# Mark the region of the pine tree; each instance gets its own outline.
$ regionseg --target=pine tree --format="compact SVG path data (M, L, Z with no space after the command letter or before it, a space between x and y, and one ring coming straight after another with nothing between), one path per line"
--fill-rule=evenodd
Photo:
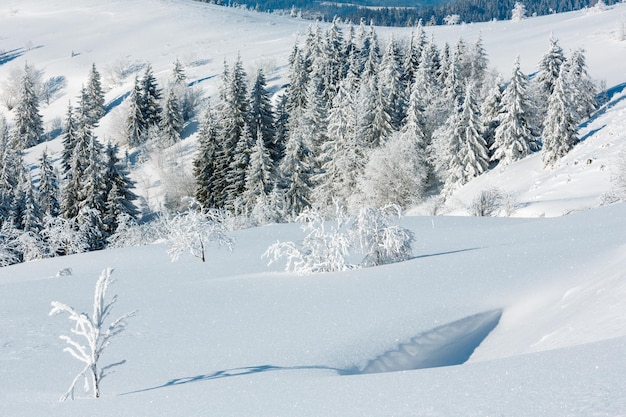
M255 81L251 90L250 103L250 127L254 140L263 140L265 148L269 150L273 147L273 142L276 136L276 129L274 123L274 116L270 98L270 94L267 88L265 76L261 68L257 72Z
M549 99L542 137L543 141L542 154L542 159L545 167L553 165L563 156L569 152L578 141L577 132L577 113L570 94L571 89L567 82L567 65L561 66L559 77L555 82L552 94Z
M562 66L566 61L563 50L560 46L557 39L551 34L550 41L550 46L548 51L542 57L539 63L539 70L537 74L536 81L538 85L539 93L539 102L542 109L540 110L545 110L545 107L553 91Z
M231 73L226 64L224 68L224 76L221 88L221 100L217 109L218 131L218 142L220 146L216 155L215 162L216 177L213 184L217 196L219 196L218 207L234 208L234 202L243 190L245 171L250 148L251 138L249 127L249 104L246 83L246 74L239 56ZM244 167L234 172L232 171L233 167ZM241 155L240 151L245 149L245 155Z
M134 182L129 178L127 170L120 162L118 155L118 146L108 143L104 151L104 166L103 179L104 187L103 194L105 197L104 209L102 219L104 226L104 231L109 235L113 234L117 229L119 220L122 215L134 219L138 218L139 212L133 201L138 199L137 195L131 190L134 188Z
M183 116L178 99L173 89L170 89L167 98L163 111L160 126L161 145L165 147L173 145L177 143L181 140L181 135L183 128Z
M141 94L140 105L142 116L147 128L153 127L157 127L160 125L162 114L162 108L160 104L161 94L157 81L153 73L150 65L148 65L141 80L140 85Z
M464 128L463 133L463 144L464 148L462 152L463 181L468 182L473 178L480 175L486 171L489 165L489 158L488 151L481 127L480 114L473 85L469 84L467 87L461 113L461 124Z
M307 62L301 50L294 46L294 49L292 61L289 72L289 81L287 91L287 109L289 114L294 114L297 109L302 109L306 106L307 96L307 88L310 74L307 69Z
M71 102L68 105L64 127L64 132L62 141L63 147L61 161L63 175L66 177L71 168L71 161L73 152L77 139L78 125Z
M248 125L244 124L243 128L235 148L227 171L225 177L226 186L225 191L225 208L232 210L238 213L242 210L240 198L245 190L246 180L246 173L249 167L250 161L250 154L252 150L253 139Z
M216 168L215 161L219 148L217 141L217 134L215 117L211 110L208 109L201 123L198 134L198 152L193 162L196 187L195 197L202 207L207 208L216 208L220 199L216 194L215 185Z
M15 190L14 202L11 215L17 228L27 232L38 233L42 226L42 217L40 208L32 186L32 180L30 172L22 171L18 177L18 184Z
M86 89L88 122L94 126L98 124L99 120L105 115L106 109L105 110L104 94L101 83L101 78L99 72L97 71L95 63L93 63L91 68Z
M276 107L274 112L275 116L275 135L271 144L268 148L274 166L277 167L284 156L285 148L288 134L289 114L287 110L287 97L284 93L277 97Z
M596 108L596 96L599 90L591 79L587 71L586 59L584 50L579 48L574 50L570 58L570 62L568 75L570 80L571 88L571 97L573 101L573 105L580 121L590 117Z
M536 128L531 116L534 112L534 105L528 93L528 78L520 69L519 56L514 63L512 79L503 93L500 123L495 132L495 140L492 146L493 154L491 159L505 165L528 156L532 152L539 150Z
M22 150L39 144L43 136L43 121L42 117L39 113L39 99L36 91L32 74L32 69L26 63L21 83L20 95L15 110L15 127L14 129L15 143L18 149Z
M346 206L350 197L356 188L356 181L363 171L365 163L364 147L357 134L356 126L357 122L355 94L350 88L350 84L347 79L341 83L328 116L328 140L323 144L321 157L322 172L315 176L314 180L317 185L314 191L314 205L322 211L333 210L335 203Z
M488 149L491 149L495 141L495 132L500 123L500 115L502 108L502 97L503 87L500 77L498 77L486 97L486 98L481 107L481 118L483 137Z
M17 187L19 175L23 168L22 152L14 148L14 138L11 137L8 129L7 122L4 116L0 115L0 223L4 222L10 218L10 211L14 204L14 191Z
M380 85L379 92L383 97L379 100L386 106L385 112L390 115L390 123L392 131L398 131L400 128L405 115L407 98L405 97L406 85L402 82L405 77L403 71L402 60L398 45L392 37L382 58L379 74Z
M42 215L46 215L55 217L60 214L60 204L59 200L60 194L58 175L48 156L47 150L44 150L39 161L40 178L38 187L39 199L39 204L41 209Z
M147 137L147 130L148 126L146 121L144 118L144 112L142 106L142 97L141 86L138 77L135 77L134 85L128 98L129 106L125 129L127 142L130 147L137 147L146 141Z
M291 217L295 217L311 206L313 184L312 183L312 178L314 166L311 151L310 144L305 142L305 135L301 124L296 121L301 120L293 116L290 120L288 136L286 144L284 157L281 160L279 167L278 189L279 189L285 204L283 211Z
M262 140L257 139L250 154L249 164L246 170L244 191L241 198L243 210L246 214L251 214L257 204L267 204L268 199L276 181L274 176L269 153ZM261 136L261 132L257 132L257 137Z

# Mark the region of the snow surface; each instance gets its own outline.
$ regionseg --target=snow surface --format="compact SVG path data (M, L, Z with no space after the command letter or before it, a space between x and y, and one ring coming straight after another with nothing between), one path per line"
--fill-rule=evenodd
M626 3L600 13L578 12L513 22L496 22L426 29L439 42L456 42L460 35L469 43L481 32L492 65L507 77L517 53L526 72L534 72L552 31L566 50L585 46L590 73L613 89L612 102L580 130L584 140L553 169L543 170L539 154L478 178L457 193L450 214L467 214L465 207L478 191L495 185L514 195L518 207L511 218L431 217L411 216L402 220L416 235L413 260L388 266L302 277L283 272L280 264L269 265L260 255L276 240L301 240L299 225L274 225L235 232L234 252L211 247L206 265L189 255L172 264L163 245L111 250L31 262L0 269L0 416L299 416L626 416L626 204L601 207L602 195L610 190L615 156L623 147L626 134L626 43L617 40L617 31L626 14ZM257 66L269 70L270 87L275 91L285 82L287 56L310 22L207 5L186 0L3 0L0 6L0 50L7 51L0 62L0 83L26 62L68 81L65 91L41 110L50 130L64 114L68 98L74 100L94 61L105 79L110 110L98 130L99 137L115 139L122 99L132 84L134 73L123 72L149 60L158 76L165 80L176 57L187 65L187 74L211 95L215 93L224 59L232 63L239 52L250 74ZM77 401L57 403L82 365L62 351L70 323L62 317L48 317L51 301L62 301L78 309L90 310L94 285L102 269L115 267L113 292L120 295L113 316L138 309L128 328L103 354L103 364L128 360L101 383L102 398L93 400L79 394ZM451 365L458 352L446 354L446 343L473 339L494 310L502 314L496 325L463 365L366 374L374 362L385 363L388 370L404 368L406 350ZM157 165L146 164L135 174L140 192L154 208L160 203L162 175ZM174 163L186 166L194 150L193 134L172 152ZM59 139L40 145L27 157L34 162L44 147L59 153ZM380 34L409 34L409 29L379 29ZM72 275L58 273L71 267Z

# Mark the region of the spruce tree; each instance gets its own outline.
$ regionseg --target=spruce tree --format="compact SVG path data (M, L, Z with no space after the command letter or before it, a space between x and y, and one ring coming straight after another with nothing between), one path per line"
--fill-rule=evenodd
M571 89L568 84L567 65L561 66L559 77L556 80L553 90L549 100L542 137L543 141L542 152L542 159L545 167L553 165L563 156L569 152L578 141L577 132L577 114L576 109L571 97Z
M33 71L26 63L21 82L21 87L18 102L15 108L15 122L14 135L16 148L22 150L34 146L41 142L43 135L43 119L39 112L39 98L34 84Z
M55 217L60 214L60 204L59 200L60 196L59 180L58 175L48 155L47 150L44 150L39 161L39 165L40 177L38 189L39 199L39 205L43 216L50 216Z
M127 218L136 219L140 213L133 202L139 197L131 190L134 188L134 182L129 178L128 173L118 157L118 146L108 143L104 151L104 168L103 177L105 202L102 219L104 226L104 231L109 235L113 234L117 229L119 220L121 216L126 216Z
M378 75L380 84L379 93L383 96L380 100L386 107L385 112L390 116L390 123L392 131L398 131L401 127L402 122L405 116L407 96L405 96L406 86L403 81L405 77L402 64L402 59L399 48L393 36L383 56ZM384 141L385 137L380 139Z
M106 109L105 110L104 94L101 83L101 77L94 62L90 71L86 89L87 105L87 112L90 124L94 126L98 124L99 120L105 115Z
M528 93L528 78L521 70L518 56L514 65L512 79L504 91L502 99L502 111L499 125L496 129L494 143L491 148L493 152L491 159L505 165L526 157L531 153L539 150L537 128L533 123L534 105Z
M0 114L0 224L10 218L10 212L14 202L14 191L17 187L19 175L23 168L22 152L14 148L14 141L9 132L6 119Z
M125 125L126 139L130 147L136 147L144 143L147 138L147 131L148 125L144 118L144 112L142 106L142 97L141 86L138 77L135 77L135 79L133 87L128 98L129 107Z
M287 108L287 97L284 93L277 97L276 107L274 112L275 116L275 134L271 146L268 147L272 161L275 167L278 166L284 155L288 133L289 115Z
M219 198L216 194L215 185L216 173L216 159L219 148L215 116L209 108L203 118L198 133L198 151L193 162L193 171L196 184L195 198L201 206L207 209L217 207Z
M266 149L271 149L276 135L276 129L274 123L274 117L270 94L267 88L264 71L260 68L257 72L250 96L250 115L249 119L250 127L254 140L262 140Z
M71 163L73 151L77 141L78 125L71 102L69 102L67 113L63 129L64 131L62 140L63 148L61 159L62 171L63 175L66 177L71 168Z
M140 85L141 94L140 105L142 116L147 128L153 127L157 127L160 125L162 114L162 108L160 104L161 94L157 81L153 73L150 65L148 65L141 80Z
M579 48L573 51L569 61L570 62L568 74L569 82L571 89L572 104L576 111L579 121L590 117L596 108L596 96L598 93L598 89L590 77L587 71L586 59L584 50Z
M161 145L165 147L173 145L180 142L183 128L183 116L177 96L173 89L169 89L167 99L163 111L160 126L160 133Z
M267 204L269 196L276 182L269 153L262 140L257 139L252 149L249 159L249 164L246 170L245 177L245 184L241 199L243 210L246 214L251 214L257 204ZM262 133L257 132L257 137Z
M541 97L546 102L551 95L560 73L561 66L565 63L565 58L563 50L559 44L558 39L551 35L550 40L550 46L548 51L544 54L539 63L539 70L537 76L537 84L538 82Z

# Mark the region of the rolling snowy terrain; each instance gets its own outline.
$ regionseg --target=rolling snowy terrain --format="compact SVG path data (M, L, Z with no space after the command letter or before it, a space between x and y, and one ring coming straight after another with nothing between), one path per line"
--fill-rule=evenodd
M626 13L626 3L601 11L584 11L525 20L426 29L439 42L455 42L460 36L471 42L481 33L492 66L507 77L518 54L524 71L533 74L553 32L565 49L586 48L590 75L607 83L610 102L580 129L581 143L552 169L543 170L539 154L477 178L452 196L449 213L467 215L466 206L480 190L496 186L515 196L514 218L422 217L425 208L418 207L401 222L417 236L411 261L345 272L301 276L284 272L280 262L268 266L262 254L275 241L299 240L304 236L298 225L273 225L234 232L235 249L210 248L206 264L188 255L172 264L165 244L78 254L0 268L0 416L207 416L626 416L626 238L626 207L623 203L600 207L612 185L616 158L626 142L626 42L619 40ZM26 62L45 71L45 77L65 77L66 87L41 109L49 133L57 128L70 98L74 101L94 61L106 80L108 112L97 131L99 137L115 140L123 99L133 85L133 67L150 61L157 76L166 78L176 57L186 65L187 75L210 95L215 96L224 60L232 62L239 53L251 73L254 68L266 68L272 92L284 85L289 53L310 22L211 6L186 0L81 1L63 0L4 0L0 8L0 84ZM101 383L102 398L95 400L77 391L76 401L57 402L82 366L63 350L65 343L57 336L69 333L70 323L62 316L48 317L51 301L61 301L85 311L91 309L95 280L105 267L116 268L111 293L120 296L113 317L137 309L126 331L114 340L101 359L104 364L127 360ZM163 181L158 166L145 165L133 174L140 193L152 209L159 208ZM187 167L196 148L192 125L174 156L175 163ZM59 137L34 148L26 160L35 161L45 146L57 155L61 149ZM382 35L408 35L409 29L380 29ZM58 274L71 267L71 275Z

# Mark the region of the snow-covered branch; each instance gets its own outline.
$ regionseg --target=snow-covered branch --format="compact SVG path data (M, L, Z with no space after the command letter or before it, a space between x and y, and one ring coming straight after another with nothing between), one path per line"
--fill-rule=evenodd
M98 370L98 361L105 348L110 344L111 338L121 333L127 326L126 320L134 315L136 311L128 312L112 322L106 327L104 323L110 314L112 307L117 300L117 295L107 300L106 295L107 289L114 281L111 277L113 269L107 268L101 274L96 284L94 295L93 310L91 317L86 313L80 313L69 305L56 301L51 302L52 308L49 314L51 316L64 313L68 313L68 319L74 323L70 330L73 335L81 337L78 339L65 335L59 337L70 346L64 348L64 352L68 352L71 356L87 365L77 374L66 393L59 400L64 401L69 398L74 398L74 390L77 382L84 376L86 391L92 391L95 398L99 398L99 383L106 374L106 370L124 363L125 361L118 362L104 367Z

